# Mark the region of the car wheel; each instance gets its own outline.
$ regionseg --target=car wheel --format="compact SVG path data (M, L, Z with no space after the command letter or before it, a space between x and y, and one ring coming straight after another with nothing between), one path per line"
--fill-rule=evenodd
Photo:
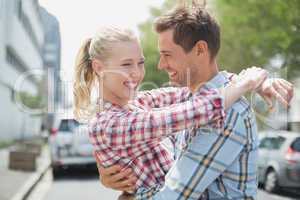
M56 179L60 176L61 168L59 167L52 167L52 174L54 179Z
M278 192L279 188L278 183L278 178L276 172L273 170L269 170L266 175L264 183L264 188L267 192L274 193Z

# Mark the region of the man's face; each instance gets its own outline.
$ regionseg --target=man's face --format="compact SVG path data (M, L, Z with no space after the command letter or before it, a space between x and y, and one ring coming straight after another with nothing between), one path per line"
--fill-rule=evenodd
M201 61L203 59L199 59L199 56L196 55L194 49L187 53L186 53L182 47L174 43L173 38L173 30L168 30L158 34L158 44L160 53L160 57L159 64L158 68L164 70L168 73L170 81L171 82L178 85L182 87L194 85L198 83L201 75L200 71Z
M174 43L173 38L173 30L168 30L158 34L158 42L160 53L160 57L159 64L158 68L164 70L168 73L170 81L174 84L178 84L180 86L189 86L193 80L196 74L198 74L197 70L199 70L199 68L193 64L195 60L195 56L192 51L188 53L185 53L184 49L180 46Z

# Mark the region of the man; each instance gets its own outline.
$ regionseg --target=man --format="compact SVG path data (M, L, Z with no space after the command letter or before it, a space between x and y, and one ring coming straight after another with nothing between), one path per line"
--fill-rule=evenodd
M226 118L224 128L221 132L213 129L204 129L190 130L192 138L180 133L175 139L174 155L176 162L165 178L165 186L157 193L150 192L142 198L147 199L164 199L168 200L179 199L255 199L257 191L256 168L258 141L256 123L254 114L246 98L242 98L226 111ZM220 46L220 28L212 16L199 7L180 7L160 17L155 23L155 29L158 34L160 56L159 68L165 70L169 75L170 81L183 86L188 86L193 93L201 87L212 87L219 88L225 86L230 80L234 80L231 75L225 72L219 72L216 59ZM129 170L119 173L118 165L107 169L100 168L101 180L105 186L125 191L132 189L130 184L134 184L134 177ZM276 79L271 85L270 80L265 82L259 92L269 103L272 96L277 98L283 105L288 105L292 95L293 89L291 84L281 79ZM132 177L124 181L123 177Z

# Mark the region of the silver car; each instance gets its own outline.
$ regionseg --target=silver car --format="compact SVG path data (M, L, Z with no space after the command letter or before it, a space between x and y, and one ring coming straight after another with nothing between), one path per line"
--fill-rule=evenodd
M57 127L52 129L49 141L51 152L52 166L54 175L56 175L62 168L66 168L70 166L93 165L95 166L95 160L93 156L93 147L90 143L88 133L88 129L86 125L81 125L73 119L59 119L57 125Z
M300 134L286 131L277 131L275 132L268 132L260 133L259 157L258 164L258 182L263 185L264 189L269 192L277 192L281 188L296 189L300 189Z

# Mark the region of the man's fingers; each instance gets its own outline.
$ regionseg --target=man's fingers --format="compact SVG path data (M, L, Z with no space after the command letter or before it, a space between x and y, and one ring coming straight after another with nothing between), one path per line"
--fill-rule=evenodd
M135 200L134 195L125 194L121 194L118 198L118 200L134 200L134 198Z
M129 168L130 169L127 169L116 174L112 176L111 176L110 180L112 181L110 182L116 182L120 180L128 177L133 175L132 172L133 171Z
M131 178L133 179L129 179L115 183L115 188L119 188L117 189L128 187L133 187L133 189L135 185L137 180L136 178Z
M104 168L103 166L99 165L98 166L98 170L101 175L110 175L110 176L119 172L121 168L120 167L119 165L114 165L110 167Z

